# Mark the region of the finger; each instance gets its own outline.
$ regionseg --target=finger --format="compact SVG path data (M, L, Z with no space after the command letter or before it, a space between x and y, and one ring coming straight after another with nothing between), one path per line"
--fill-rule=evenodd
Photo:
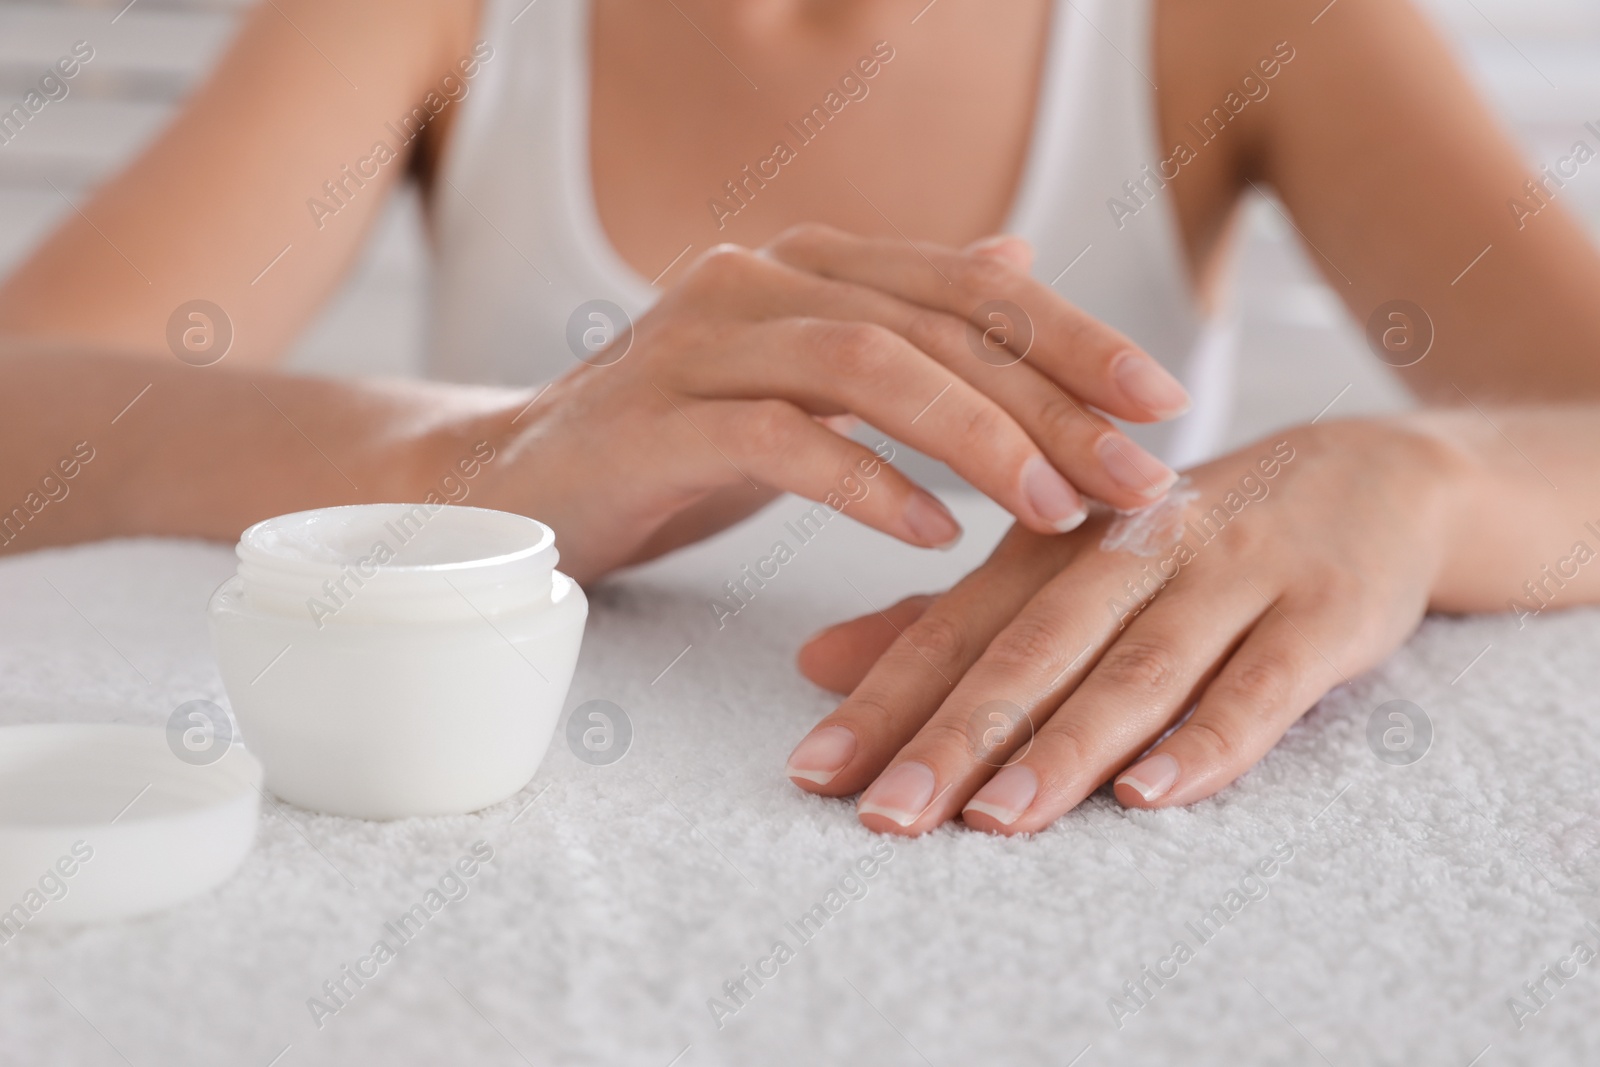
M1119 617L1104 606L1119 592L1128 569L1124 557L1089 550L1032 589L926 723L891 751L878 753L883 768L858 801L858 816L871 830L916 836L954 816L988 776L1028 743L1049 714L1093 666L1101 651L1115 635Z
M745 359L727 367L715 389L724 395L776 395L820 415L844 408L891 436L940 459L1038 533L1058 533L1077 527L1088 515L1083 498L1054 467L1020 425L996 402L937 364L892 330L869 323L815 319L782 319L753 327L758 350L799 353L803 358L756 361Z
M1261 759L1297 719L1344 676L1317 646L1324 646L1332 656L1343 643L1339 631L1304 612L1296 625L1274 608L1261 621L1205 691L1191 718L1115 780L1114 793L1124 806L1151 808L1185 804L1207 797L1233 781ZM1353 674L1367 665L1352 665L1346 669Z
M879 297L873 299L890 306L865 308L863 317L896 331L1010 413L1056 467L1082 492L1119 508L1137 508L1164 494L1179 477L1175 471L1133 442L1107 418L1026 363L994 362L974 355L986 349L977 329L949 315L919 311L912 306Z
M954 250L933 245L914 245L901 239L857 237L822 225L808 224L786 231L762 250L764 254L824 276L874 287L916 304L948 311L987 331L996 325L994 301L1009 301L1026 315L1026 358L1064 388L1110 414L1134 421L1153 421L1179 415L1190 405L1186 390L1168 371L1124 335L1080 310L1002 256ZM1017 346L1021 340L1014 337L1001 343Z
M1038 532L1062 532L1083 516L1078 490L1118 508L1139 508L1165 493L1179 475L1118 430L1112 422L1026 363L991 362L979 330L958 316L916 305L867 286L825 278L732 248L698 266L718 286L704 294L731 313L769 325L757 326L786 352L801 343L806 360L751 359L752 346L729 346L723 359L708 358L688 365L683 387L700 395L742 397L779 394L820 414L836 411L879 412L878 426L955 467L974 462L961 447L921 423L929 419L982 432L987 414L973 410L992 404L1003 410L1045 459L1031 470L1031 496L1048 515L1032 516L993 486L1007 482L998 469L986 466L982 478L965 475ZM887 345L878 330L896 333L907 345ZM1074 493L1063 493L1046 466L1061 474ZM773 334L774 320L801 320ZM917 440L902 436L908 425L921 428ZM952 373L962 389L951 391ZM952 412L951 399L963 402Z
M962 536L959 524L939 500L867 448L832 431L793 405L779 399L754 401L721 401L695 406L694 416L680 407L680 411L720 454L720 462L752 486L765 486L799 495L822 505L801 521L806 529L818 528L837 512L845 512L858 521L913 544L926 547L950 547Z
M850 437L861 421L858 417L850 414L840 414L842 415L818 416L817 421L834 432L846 437Z
M911 739L947 696L991 639L1076 548L1070 539L1042 538L1019 528L1013 531L984 565L966 577L900 633L849 697L809 733L792 753L785 773L805 790L835 796L854 794L873 779L898 749Z
M962 253L970 255L987 255L997 257L1024 271L1030 270L1034 259L1033 247L1024 239L1015 235L999 234L977 240L963 248Z
M801 673L816 685L842 695L847 694L859 684L873 665L904 630L916 621L936 598L930 595L920 595L907 598L883 610L828 627L812 636L800 649L797 660Z
M1192 633L1193 591L1174 592L1147 564L1135 588L1127 555L1095 552L1082 557L1044 586L1000 633L924 729L895 755L892 763L857 804L863 823L876 830L918 835L957 814L983 789L988 791L973 811L980 824L987 820L1005 826L1030 808L1045 804L1042 787L1061 788L1056 779L1037 775L1042 768L1058 775L1081 774L1097 754L1089 744L1078 757L1060 752L1061 716L1076 708L1091 708L1101 735L1089 739L1124 757L1116 739L1133 731L1147 745L1154 722L1173 719L1208 652L1202 643L1223 628L1215 625ZM932 787L927 800L909 788L918 782ZM1121 632L1123 623L1146 603L1151 605ZM1177 595L1176 604L1162 603L1168 595Z
M974 828L1005 833L1032 832L1041 829L1078 804L1181 717L1244 634L1253 626L1267 606L1246 582L1174 582L1122 631L1071 695L1042 723L1024 754L987 780L964 804L963 819Z

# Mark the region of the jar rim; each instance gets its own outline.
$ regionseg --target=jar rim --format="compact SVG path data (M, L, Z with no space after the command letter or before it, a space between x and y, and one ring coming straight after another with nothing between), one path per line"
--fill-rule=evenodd
M483 544L501 540L505 549L464 554L466 558L418 563L385 562L380 569L391 574L448 574L496 568L555 555L555 533L549 526L530 517L493 509L451 504L403 503L378 503L330 506L276 516L253 524L242 533L235 552L241 562L280 571L320 574L358 562L324 543L326 555L320 559L311 551L317 540L311 534L315 527L349 536L354 529L379 527L398 533L393 524L422 513L426 527L419 525L417 532L442 520L448 525L470 522L478 533L485 532L486 524L497 527ZM400 546L389 546L396 552L410 540L404 537Z

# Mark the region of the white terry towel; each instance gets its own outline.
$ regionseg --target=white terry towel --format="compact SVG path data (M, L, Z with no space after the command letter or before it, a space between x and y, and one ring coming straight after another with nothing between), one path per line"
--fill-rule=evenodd
M814 628L946 583L979 561L1004 526L994 507L967 496L953 502L969 536L954 554L919 552L837 519L719 631L709 602L743 565L762 556L804 505L788 497L742 528L599 588L569 707L605 697L628 711L636 734L627 757L605 768L579 762L559 734L535 781L520 796L474 816L370 824L283 807L264 811L257 847L235 879L201 900L143 920L79 929L31 928L0 948L0 1061L22 1064L378 1064L1141 1064L1573 1064L1597 1062L1600 960L1576 964L1574 941L1600 949L1593 846L1600 831L1600 613L1549 613L1519 631L1508 617L1432 621L1384 666L1329 696L1240 784L1190 809L1129 813L1101 794L1032 840L1003 840L954 827L890 846L858 825L851 804L802 795L780 773L789 748L833 704L792 670L793 650ZM121 541L0 561L0 723L85 719L158 723L189 698L225 700L211 660L203 605L234 565L226 548L187 542ZM318 1021L308 1005L481 840L495 857L369 981ZM1379 763L1365 739L1372 709L1397 697L1424 707L1435 727L1432 751L1408 768ZM1191 926L1219 904L1230 919L1202 942ZM803 941L789 925L821 904L827 920ZM1245 878L1274 853L1293 852L1265 878ZM1124 983L1144 981L1143 1005L1123 995ZM758 986L744 968L776 970ZM1157 986L1144 966L1176 975ZM1538 1004L1522 986L1543 980Z

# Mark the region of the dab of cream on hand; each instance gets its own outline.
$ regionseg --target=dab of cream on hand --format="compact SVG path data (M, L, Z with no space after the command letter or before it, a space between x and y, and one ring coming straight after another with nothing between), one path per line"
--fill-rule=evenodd
M1099 545L1102 551L1124 551L1140 557L1155 557L1170 551L1181 541L1187 507L1200 496L1187 475L1177 481L1162 499L1143 508L1119 512Z

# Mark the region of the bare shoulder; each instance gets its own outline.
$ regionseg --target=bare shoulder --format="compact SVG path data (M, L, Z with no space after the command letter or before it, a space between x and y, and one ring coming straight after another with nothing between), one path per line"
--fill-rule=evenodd
M1429 103L1450 111L1469 106L1470 94L1449 99L1439 95L1438 86L1456 86L1450 60L1428 22L1408 0L1157 0L1154 45L1163 149L1189 157L1174 193L1192 264L1200 274L1222 240L1233 205L1249 180L1271 180L1287 144L1323 122L1373 124L1377 115L1366 105L1378 97L1434 98Z
M267 362L283 352L342 277L402 170L388 161L408 157L412 135L391 140L390 127L430 126L430 115L455 109L428 104L430 94L449 96L463 59L470 61L478 16L476 0L262 0L247 13L231 46L165 130L35 250L0 287L0 332L74 339L119 350L161 353L168 348L163 329L171 310L198 292L227 310L235 329L234 362ZM292 246L292 260L266 277L261 268Z
M355 64L386 65L389 71L424 81L431 68L470 48L479 19L479 0L269 0L258 5L252 14L251 28L278 22L316 52L330 65L341 66L340 56ZM360 86L356 71L344 72Z

